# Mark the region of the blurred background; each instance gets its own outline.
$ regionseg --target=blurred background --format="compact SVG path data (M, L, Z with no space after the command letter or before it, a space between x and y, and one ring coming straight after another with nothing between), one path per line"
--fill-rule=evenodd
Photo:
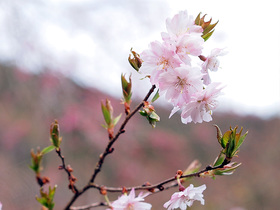
M30 149L49 146L49 125L55 118L59 121L63 138L62 150L67 162L73 167L78 187L82 187L88 182L96 162L107 143L106 131L100 126L103 122L99 103L109 97L114 107L116 116L124 110L120 103L121 93L120 73L132 74L133 84L133 105L137 104L145 95L150 86L149 80L141 80L141 76L132 69L127 61L131 46L138 53L146 49L151 41L160 40L160 33L165 31L165 20L182 10L187 10L189 14L195 16L200 12L219 22L213 35L205 44L204 54L207 55L215 47L226 48L229 53L220 58L221 69L211 74L212 80L225 84L224 95L219 99L220 106L209 123L183 125L178 114L168 119L171 106L160 100L154 105L162 120L153 130L143 117L137 116L131 120L126 132L115 146L115 152L106 159L103 169L98 178L96 183L112 186L124 186L139 185L147 181L154 183L173 176L179 168L183 170L195 159L199 159L203 167L213 162L220 149L216 139L215 128L211 125L216 124L224 131L239 124L249 131L248 137L235 161L242 162L242 166L230 177L219 177L215 180L207 179L192 179L194 185L208 184L205 193L206 205L202 206L195 203L191 209L277 209L280 191L277 178L280 174L278 167L280 126L280 42L277 37L280 32L279 6L276 1L201 1L175 0L171 1L103 0L27 0L23 2L18 0L0 0L0 7L0 186L0 200L3 204L3 209L41 209L34 196L40 194L33 172L27 167L30 163ZM72 194L67 188L67 178L65 173L56 170L60 162L55 153L50 153L45 157L43 175L51 177L51 185L58 184L55 209L62 209L69 200ZM146 199L153 204L153 209L162 209L162 205L177 188L152 196ZM75 205L82 205L103 200L99 193L90 189ZM113 193L112 200L119 195Z

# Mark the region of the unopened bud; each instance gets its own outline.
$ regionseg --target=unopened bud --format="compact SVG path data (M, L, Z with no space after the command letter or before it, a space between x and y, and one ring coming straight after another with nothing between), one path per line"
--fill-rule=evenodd
M128 60L132 67L137 71L139 71L140 68L142 64L142 60L140 59L140 55L136 53L136 52L132 50L132 47L131 50L130 50L133 56L133 58L131 58L131 53L129 56Z

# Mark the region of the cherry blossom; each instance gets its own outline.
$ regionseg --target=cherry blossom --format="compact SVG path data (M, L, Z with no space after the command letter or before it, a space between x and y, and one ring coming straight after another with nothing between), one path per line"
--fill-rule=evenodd
M168 33L164 32L162 34L162 39L165 41L175 41L175 42L180 39L180 38L186 34L195 33L202 33L203 31L202 27L194 24L194 19L192 16L188 16L188 15L187 11L181 11L172 18L173 19L168 18L166 21L166 28Z
M194 34L187 34L180 39L176 45L176 52L177 54L184 63L189 64L191 59L189 56L191 55L193 56L197 56L201 55L203 47L203 43L204 43L203 39L200 35Z
M145 197L149 195L151 193L147 193L143 194L141 191L138 196L139 197L135 197L135 192L134 188L133 188L128 196L126 193L124 194L111 204L111 209L115 210L150 210L152 206L151 204L144 202L143 202ZM111 210L110 209L106 209L109 210Z
M213 49L208 57L202 56L202 50L205 42L203 37L202 39L203 30L202 26L196 25L193 17L188 15L187 11L181 11L172 18L166 19L166 26L167 32L162 33L163 44L157 41L151 43L148 50L143 51L141 55L142 63L140 71L146 76L150 78L150 82L159 88L160 95L165 95L165 99L173 104L174 108L171 112L170 117L175 113L180 110L182 111L181 116L182 123L190 123L188 122L200 123L204 121L208 122L212 120L211 114L217 105L216 97L218 96L221 89L212 84L208 71L217 71L219 64L217 57L225 54L224 49ZM195 68L193 60L196 56L204 62Z
M204 79L204 84L208 85L209 84L211 83L211 80L209 76L208 70L215 72L217 71L220 65L220 63L218 59L217 58L218 56L222 56L226 54L225 50L223 49L216 48L212 50L209 56L205 58L205 60L202 65L202 71L204 74L203 81Z
M201 186L197 187L194 187L191 183L190 186L183 190L184 191L177 192L172 195L170 200L166 202L163 206L169 210L180 208L181 210L185 210L189 205L189 207L192 206L194 201L196 200L200 201L202 205L204 205L203 192L206 188L206 186L205 184Z
M143 51L141 55L141 59L144 61L141 68L141 72L150 76L151 82L153 84L157 84L157 80L160 74L170 69L173 69L180 66L181 62L181 61L178 56L175 52L170 45L162 44L160 42L156 41L150 44L150 49Z
M199 122L200 123L204 122L202 121L208 122L212 120L211 113L212 115L212 110L216 109L218 103L216 99L217 96L221 94L221 89L223 89L223 87L221 87L220 83L210 83L204 90L193 95L191 101L185 105L182 109L181 118L182 122L186 124L192 121L195 123Z
M168 71L162 74L159 78L159 86L160 92L161 94L165 93L165 97L168 101L172 102L174 106L183 106L183 104L189 101L191 97L195 92L200 91L203 89L202 75L198 68L193 67L183 64L179 67L178 67L172 71Z

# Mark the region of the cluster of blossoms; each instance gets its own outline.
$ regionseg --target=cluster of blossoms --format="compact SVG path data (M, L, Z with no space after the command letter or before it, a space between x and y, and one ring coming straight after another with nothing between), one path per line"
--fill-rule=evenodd
M141 53L141 58L143 62L140 71L150 78L151 83L159 88L160 95L165 95L166 100L172 103L174 107L170 115L170 117L176 112L181 110L181 118L183 123L190 123L188 122L200 123L204 121L208 122L212 120L211 113L217 106L217 97L220 93L222 88L220 83L212 83L207 70L213 71L217 71L219 64L217 57L226 53L221 49L214 49L208 57L201 55L205 39L203 37L204 28L196 24L194 18L188 15L187 11L181 11L171 19L167 19L166 24L167 32L161 33L163 42L155 41L150 44L149 48ZM200 58L201 65L196 66L193 65L195 57Z
M206 189L206 185L203 185L199 187L195 187L191 184L189 187L181 189L181 191L177 192L172 195L170 200L164 204L164 207L169 209L168 210L179 208L182 210L188 209L186 208L192 206L193 202L196 200L200 201L202 205L204 205L204 201L202 192ZM124 194L115 201L110 205L110 209L106 209L109 210L111 209L116 210L150 210L152 206L151 204L144 202L143 202L145 197L149 195L149 193L143 194L141 191L138 196L139 197L135 197L135 192L134 188L133 188L128 196L127 193Z

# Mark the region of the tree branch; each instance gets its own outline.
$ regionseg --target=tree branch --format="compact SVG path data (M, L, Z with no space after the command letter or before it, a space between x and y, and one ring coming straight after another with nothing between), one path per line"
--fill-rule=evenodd
M99 159L94 170L94 172L88 184L80 191L77 190L75 194L67 205L65 209L65 210L69 210L71 206L76 200L76 199L90 188L92 188L92 184L94 181L99 172L100 172L106 156L113 152L113 148L112 147L121 134L125 132L124 128L133 115L143 107L145 101L147 101L151 94L152 94L156 87L157 86L153 85L141 103L128 115L126 117L119 129L116 135L111 139L109 139L109 141L104 151L99 157Z
M69 189L71 189L73 193L77 193L78 191L78 190L75 185L76 178L75 178L73 174L72 176L72 171L73 171L71 167L70 166L66 166L64 156L62 156L61 152L61 148L57 149L56 148L56 152L61 160L62 161L62 165L59 166L60 171L61 170L63 170L67 173L69 182Z
M178 183L175 176L165 180L159 183L152 185L148 185L137 186L125 188L127 191L131 191L133 187L136 190L147 190L151 192L154 194L173 187L178 186ZM200 177L200 173L201 174L205 172L217 169L222 168L229 163L231 162L229 161L225 159L225 160L221 165L213 167L212 166L208 166L204 169L198 172L181 176L180 178L183 179L183 178ZM95 188L99 190L103 189L107 191L108 192L122 192L124 188L116 187L118 188L112 187L101 186L93 183L88 186L90 188ZM92 207L96 207L101 206L101 205L96 205L99 203L95 203L85 206L75 207L69 208L71 209L80 210L84 210L89 209ZM107 204L103 203L102 202L102 206L103 206ZM166 185L168 186L163 186Z

